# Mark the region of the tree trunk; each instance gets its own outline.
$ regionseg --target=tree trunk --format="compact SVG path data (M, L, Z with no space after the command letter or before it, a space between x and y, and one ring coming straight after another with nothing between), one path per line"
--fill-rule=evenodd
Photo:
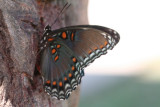
M43 33L43 28L48 24L53 23L56 17L60 11L63 6L66 2L65 0L7 0L1 0L0 3L0 107L4 106L11 107L9 106L18 107L50 107L77 107L79 100L79 91L80 91L79 87L73 92L68 100L64 101L60 101L53 99L44 92L41 76L34 73L35 69L36 60L38 47L38 42ZM52 26L52 29L63 27L66 25L87 24L88 23L87 16L87 6L88 0L70 0L71 5L62 16L57 23ZM42 19L39 17L44 17L44 26L41 25ZM30 21L34 23L29 24ZM73 12L70 10L74 10Z

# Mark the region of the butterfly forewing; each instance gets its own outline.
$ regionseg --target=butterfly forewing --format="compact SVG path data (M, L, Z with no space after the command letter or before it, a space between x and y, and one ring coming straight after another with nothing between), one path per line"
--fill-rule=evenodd
M74 90L81 81L82 76L84 75L83 68L87 66L90 63L94 61L94 60L102 55L107 53L107 50L112 49L118 42L120 38L118 33L115 31L111 29L99 26L80 25L82 26L74 26L62 28L54 31L48 30L44 33L43 37L40 44L41 54L41 71L44 82L45 91L47 91L47 93L53 97L58 99L63 100L68 98L72 90Z

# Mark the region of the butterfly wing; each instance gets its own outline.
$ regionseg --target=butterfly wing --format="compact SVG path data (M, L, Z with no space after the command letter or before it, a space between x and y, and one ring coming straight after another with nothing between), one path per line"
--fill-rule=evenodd
M40 42L46 45L41 45L42 52L41 53L41 71L44 83L45 91L53 97L61 100L62 99L67 99L69 96L72 90L74 90L81 81L82 76L84 75L83 68L87 66L88 64L92 62L97 58L104 54L106 54L108 50L112 49L118 42L120 38L118 33L112 29L99 26L80 25L82 26L74 26L62 28L54 31L50 31L45 32L42 41Z

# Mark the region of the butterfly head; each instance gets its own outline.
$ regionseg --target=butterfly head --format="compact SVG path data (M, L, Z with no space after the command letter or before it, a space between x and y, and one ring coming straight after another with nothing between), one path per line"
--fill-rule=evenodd
M50 31L51 30L51 26L47 25L44 29L46 31Z

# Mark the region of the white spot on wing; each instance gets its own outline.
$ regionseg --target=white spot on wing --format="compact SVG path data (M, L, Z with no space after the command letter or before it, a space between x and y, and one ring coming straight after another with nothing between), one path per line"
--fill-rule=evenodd
M111 40L109 40L108 41L111 45Z
M46 40L46 36L45 35L44 40Z
M96 53L97 55L100 51L98 48L96 51Z
M55 87L53 90L52 88L52 93L57 92L57 89Z
M61 99L61 101L65 99L61 98L60 101Z
M59 94L64 94L64 92L62 91L60 91Z
M43 48L44 47L40 47L41 51Z
M89 28L83 28L83 30L87 30Z
M117 32L115 31L112 33L117 34Z
M111 39L111 37L112 36L108 35L108 38Z
M65 90L66 89L71 86L68 84L66 84L65 86Z
M107 50L106 49L105 46L102 50L103 51Z
M41 40L40 42L42 45L43 41L43 40Z
M103 32L101 34L105 36L107 34Z
M51 90L51 88L47 86L46 87L47 90Z
M108 43L107 48L108 49L110 45Z
M112 29L107 29L111 32L112 32Z
M53 94L52 98L57 99L57 96L54 96Z
M93 51L90 55L91 59L95 54Z
M75 73L75 77L78 73L78 72L77 70Z
M57 35L55 34L53 35L51 36L54 37Z
M89 61L89 58L87 56L84 60L84 62L85 64L88 59Z

